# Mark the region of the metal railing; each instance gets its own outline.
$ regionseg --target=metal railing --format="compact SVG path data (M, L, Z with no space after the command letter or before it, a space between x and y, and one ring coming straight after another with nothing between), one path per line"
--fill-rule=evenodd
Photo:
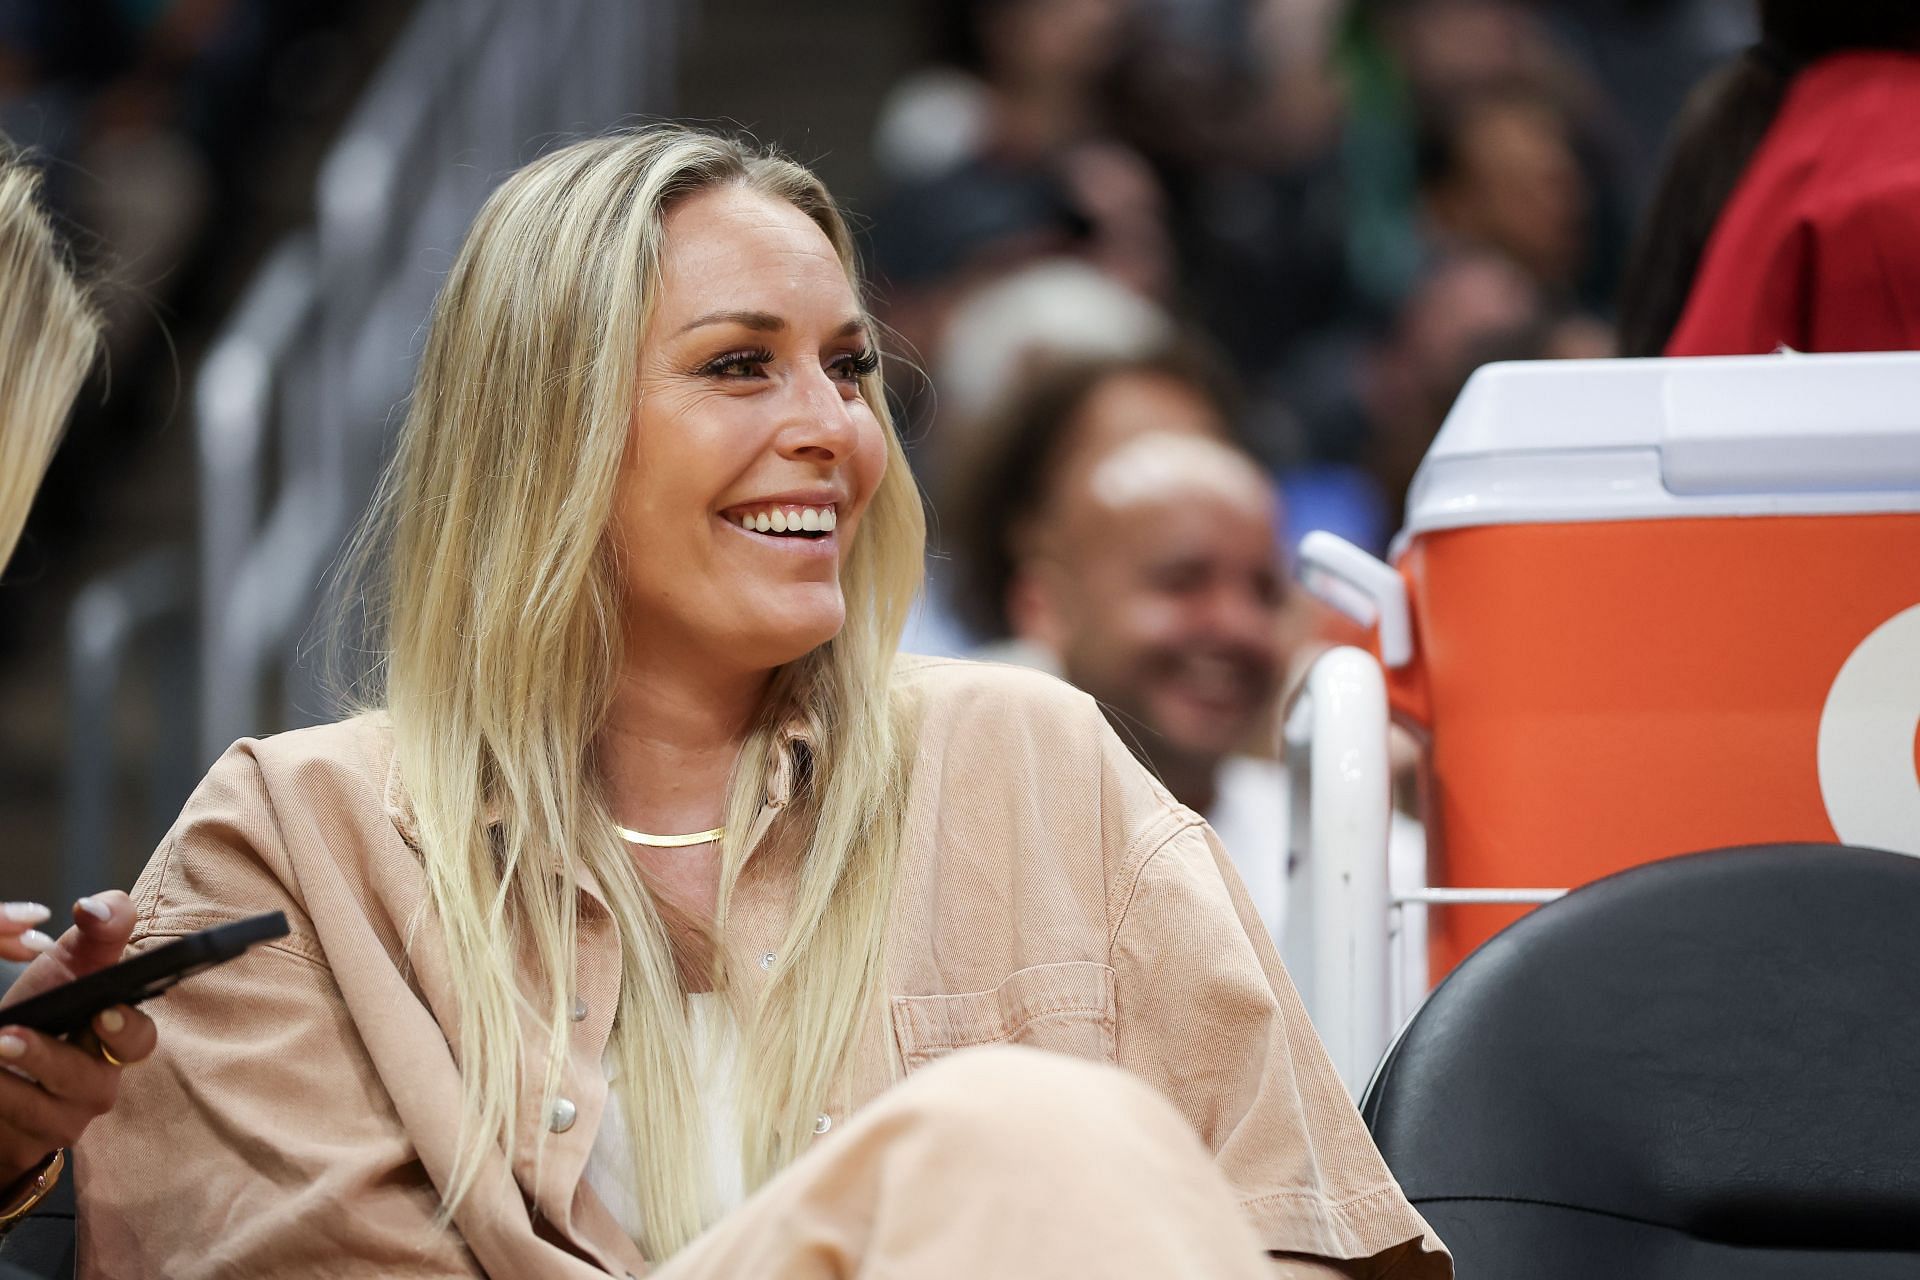
M1428 988L1425 907L1440 905L1536 905L1565 896L1566 888L1430 886L1422 868L1397 865L1393 855L1389 707L1384 673L1376 657L1355 647L1336 647L1319 656L1287 707L1282 732L1290 792L1289 863L1296 868L1286 935L1288 967L1335 1068L1357 1101L1397 1031L1415 1013Z
M327 569L369 497L389 449L394 411L407 392L431 300L470 220L497 180L553 142L668 110L679 39L679 7L673 0L422 0L320 168L314 226L288 237L270 254L205 359L194 383L194 406L200 510L196 587L174 561L137 563L89 585L70 628L69 665L76 682L119 671L148 621L185 611L195 617L196 652L163 688L197 685L199 709L164 747L201 770L236 737L328 719L336 710L307 645ZM68 769L69 856L91 875L100 854L89 849L111 830L115 750L110 688L78 693Z
M153 836L165 830L195 780L192 759L179 749L184 727L191 724L192 642L188 557L180 548L163 547L145 554L84 587L68 615L68 739L74 744L95 744L94 749L72 751L68 762L60 888L67 902L113 883L111 851L116 826L119 752L98 747L115 741L116 714L131 669L142 668L151 705L145 766L141 778L141 827Z

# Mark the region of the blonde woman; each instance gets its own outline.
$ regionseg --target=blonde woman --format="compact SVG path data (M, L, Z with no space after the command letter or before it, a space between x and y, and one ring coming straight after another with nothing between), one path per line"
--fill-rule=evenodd
M56 1185L64 1162L63 1152L89 1123L113 1104L123 1064L137 1062L151 1051L155 1032L146 1016L129 1008L100 1014L93 1029L111 1059L5 1023L5 1006L118 960L134 923L127 895L115 892L90 896L73 905L74 926L58 940L40 929L53 915L44 904L0 901L0 961L34 961L10 991L0 969L0 1048L0 1076L0 1235L26 1214ZM0 567L12 552L63 424L99 346L100 321L56 245L55 237L37 198L38 175L0 143Z
M285 942L180 987L158 1010L162 1058L81 1146L81 1271L94 1276L660 1276L1446 1276L1450 1264L1376 1157L1216 841L1140 769L1088 699L1047 678L1010 669L896 659L896 640L919 581L922 511L885 409L875 332L860 303L848 231L828 194L806 169L702 133L662 128L575 144L513 175L483 208L442 290L378 528L387 558L383 708L340 724L237 745L211 772L135 889L145 942L270 908L294 922Z

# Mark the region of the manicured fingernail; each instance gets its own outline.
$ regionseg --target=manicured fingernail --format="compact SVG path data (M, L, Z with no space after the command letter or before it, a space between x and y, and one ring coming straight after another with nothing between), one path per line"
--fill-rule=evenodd
M111 909L107 904L92 896L80 898L76 903L76 907L104 923L111 920L112 913Z
M118 1008L109 1008L98 1015L98 1023L101 1029L109 1033L116 1033L122 1030L127 1022L125 1016Z
M32 902L9 902L0 907L0 913L11 921L31 925L43 922L51 916L50 909L41 904Z
M28 1046L25 1040L16 1036L9 1034L0 1036L0 1058L17 1059L25 1055Z
M55 945L55 940L46 934L38 930L29 930L18 936L19 943L27 950L38 953L43 953L52 949Z

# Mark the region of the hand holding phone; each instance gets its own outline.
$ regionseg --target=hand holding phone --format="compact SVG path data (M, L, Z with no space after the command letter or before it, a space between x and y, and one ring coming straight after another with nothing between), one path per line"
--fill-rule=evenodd
M83 1032L101 1014L130 1008L160 994L192 974L238 957L255 944L285 936L289 931L283 912L270 912L208 929L165 943L131 958L0 1007L0 1022L58 1037Z
M94 1045L80 1046L18 1027L8 1019L11 1012L27 999L118 963L136 921L133 906L126 894L111 890L82 899L73 908L74 925L57 942L38 930L49 914L43 909L7 910L14 940L31 931L40 936L26 949L37 957L12 989L0 995L0 1208L8 1199L9 1189L59 1147L68 1145L91 1120L112 1106L121 1068L101 1056ZM156 1043L152 1021L135 1009L106 1007L92 1022L91 1035L117 1062L132 1064L150 1055Z

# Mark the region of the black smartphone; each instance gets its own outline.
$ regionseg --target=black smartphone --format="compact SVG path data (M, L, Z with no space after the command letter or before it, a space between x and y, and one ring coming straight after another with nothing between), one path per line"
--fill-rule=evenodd
M0 1010L0 1025L22 1027L61 1037L87 1028L95 1014L117 1005L136 1005L159 995L186 977L241 956L252 945L285 936L289 931L284 913L275 911L188 935Z

